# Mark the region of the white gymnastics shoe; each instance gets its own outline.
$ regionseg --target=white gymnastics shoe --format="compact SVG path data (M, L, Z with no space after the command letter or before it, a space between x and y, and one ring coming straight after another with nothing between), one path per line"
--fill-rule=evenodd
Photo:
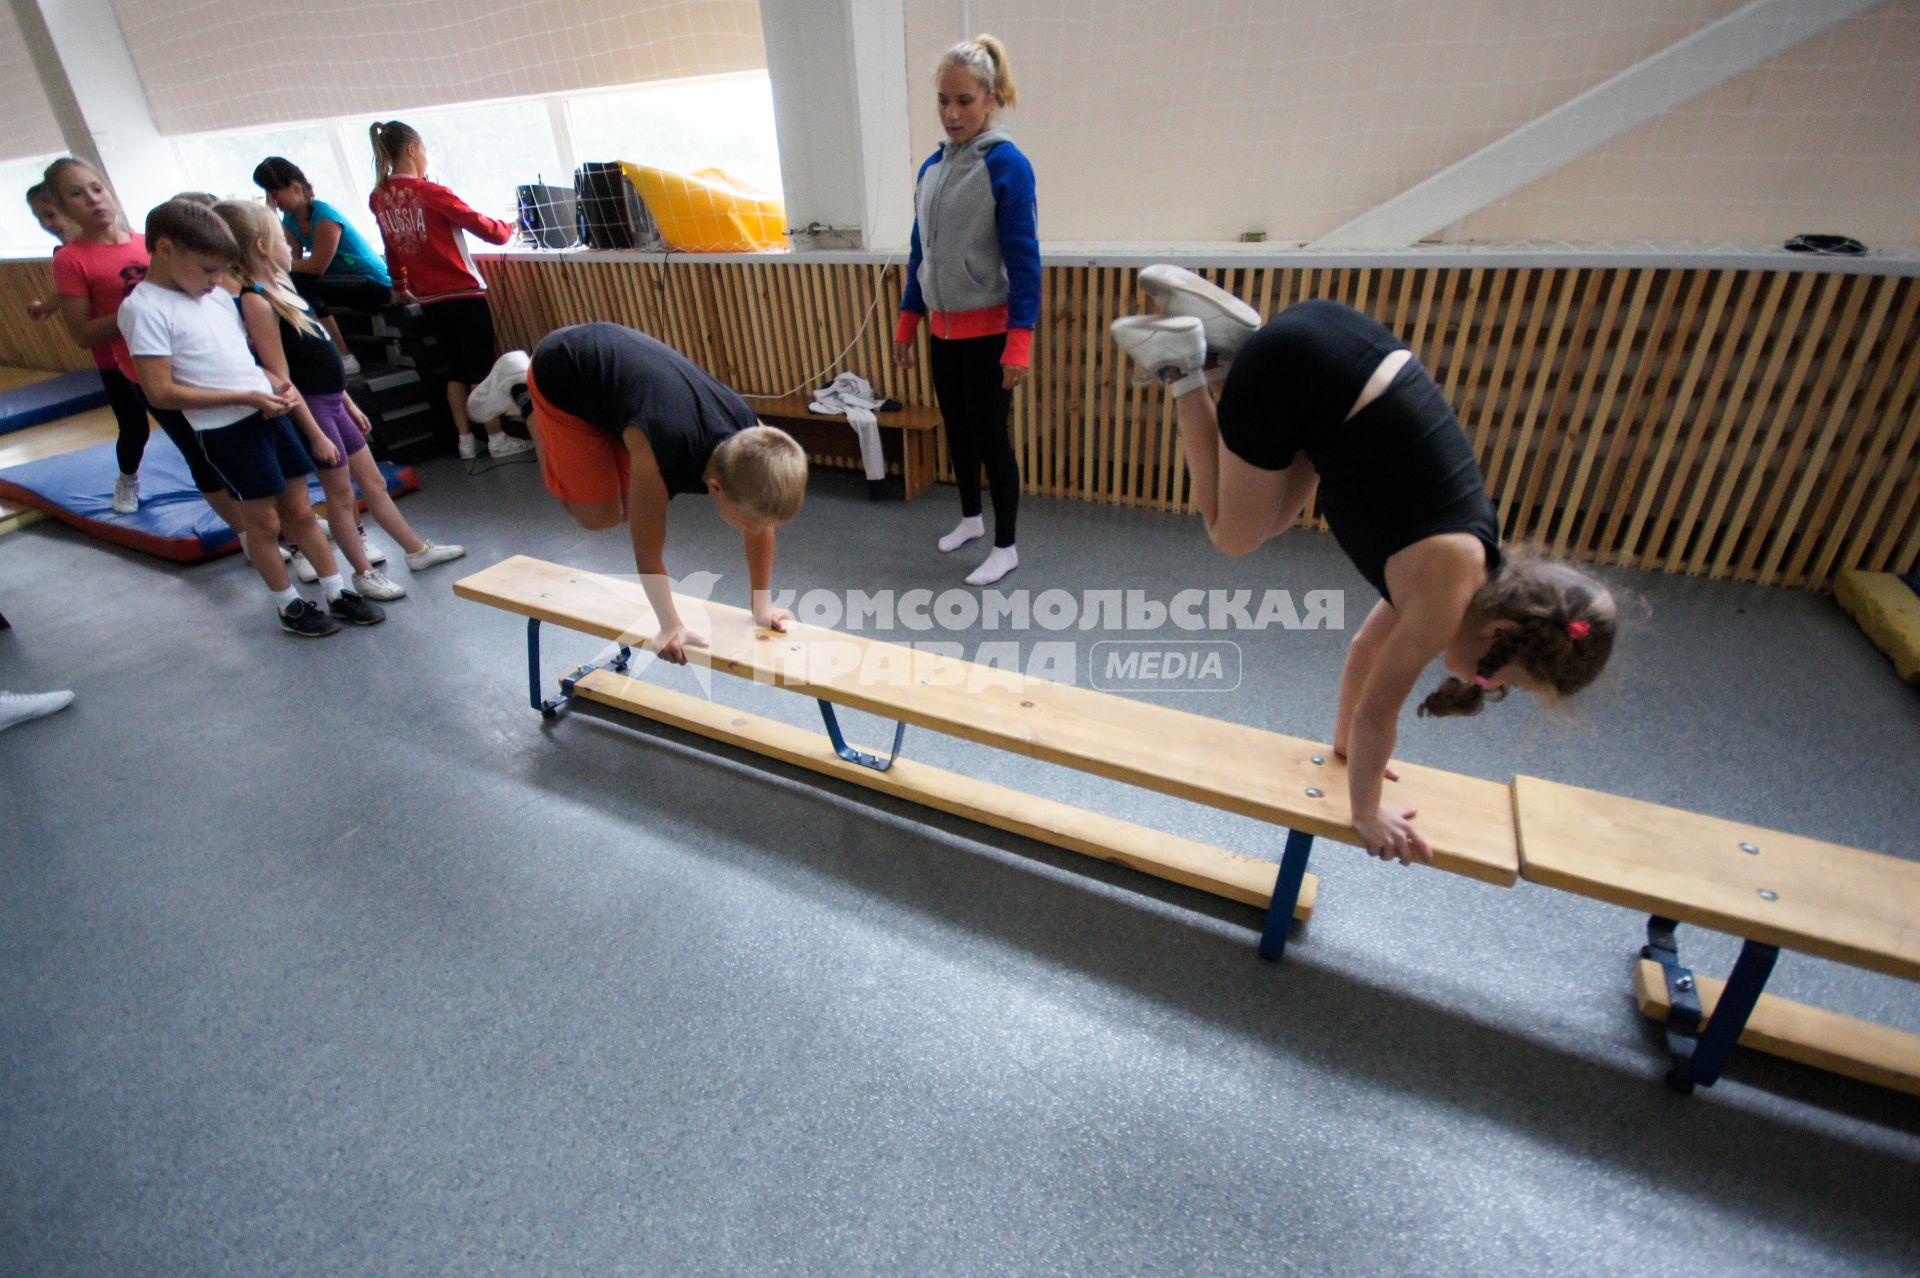
M1114 320L1110 327L1115 340L1145 370L1139 381L1161 380L1171 382L1191 377L1203 368L1208 350L1202 321L1192 316L1134 316Z
M1229 362L1248 337L1259 328L1261 321L1258 312L1235 296L1191 271L1175 265L1160 264L1144 268L1138 277L1141 290L1155 300L1165 315L1196 317L1203 323L1208 350L1222 363Z
M512 393L516 385L525 386L531 359L525 351L513 350L499 356L488 374L469 394L467 405L469 419L474 422L487 422L506 415L519 416Z

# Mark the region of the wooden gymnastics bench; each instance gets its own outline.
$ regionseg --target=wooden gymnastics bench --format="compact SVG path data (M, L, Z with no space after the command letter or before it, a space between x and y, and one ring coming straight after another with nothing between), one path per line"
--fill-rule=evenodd
M1781 947L1909 979L1920 979L1920 863L1523 776L1512 787L1525 879L1649 913L1648 942L1636 967L1637 998L1645 1015L1666 1023L1675 1065L1668 1081L1682 1092L1715 1081L1736 1043L1891 1088L1920 1094L1920 1036L1761 993ZM1740 936L1745 945L1726 983L1696 975L1680 964L1675 929L1682 922Z
M528 617L529 701L548 716L578 696L1001 828L1266 909L1260 952L1278 959L1293 919L1308 914L1315 886L1305 870L1315 834L1351 841L1344 765L1315 743L1080 687L1030 678L920 649L798 624L786 635L756 628L745 610L677 596L684 614L710 635L710 649L688 649L693 662L818 699L827 737L652 687L624 676L629 649L652 639L657 626L639 583L516 556L455 583L456 595ZM1280 866L905 761L895 762L908 723L1284 826L1289 832ZM1502 886L1515 884L1520 868L1507 786L1403 763L1393 800L1418 807L1439 868ZM537 637L544 621L622 644L610 662L578 668L561 681L561 699L543 696ZM893 753L885 760L844 743L835 714L838 705L894 719Z
M897 472L902 478L904 499L911 500L933 485L937 476L935 438L942 419L938 409L910 404L896 411L875 414L890 475ZM785 429L800 442L812 459L860 468L857 440L845 418L810 412L811 395L794 394L770 398L748 397L748 401L761 422ZM885 481L869 481L870 495L879 500L885 496Z

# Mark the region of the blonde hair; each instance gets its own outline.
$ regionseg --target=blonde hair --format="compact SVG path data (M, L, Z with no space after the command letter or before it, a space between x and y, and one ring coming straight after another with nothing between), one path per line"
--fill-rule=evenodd
M1554 698L1580 691L1600 675L1609 659L1617 630L1618 608L1612 593L1595 578L1562 562L1517 552L1472 598L1467 617L1515 623L1497 634L1475 670L1478 676L1490 679L1506 666L1517 664ZM1505 699L1507 687L1489 688L1452 676L1421 703L1419 716L1478 715L1487 702Z
M951 48L942 56L933 73L936 81L951 67L963 67L1002 108L1014 108L1017 104L1017 89L1005 48L997 38L989 34L981 34L970 40L962 41Z
M255 264L252 259L257 245L283 234L279 221L264 204L250 201L229 200L216 203L212 210L230 230L236 245L235 270L243 285L255 282ZM268 277L260 291L276 317L307 337L324 336L324 330L312 312L287 298L274 279Z
M374 156L376 187L383 187L393 174L399 163L404 159L407 147L422 142L420 134L410 126L397 120L373 123L368 130Z
M785 524L797 514L805 497L808 467L805 451L790 435L772 426L756 425L727 438L714 451L705 470L705 477L718 483L725 495L751 517L772 524Z
M98 179L114 200L116 211L116 225L122 227L128 226L124 209L115 190L105 174L88 162L72 156L55 159L43 172L43 182L60 212L78 225L79 221L67 207L66 196L60 185L61 176L69 169L80 169Z

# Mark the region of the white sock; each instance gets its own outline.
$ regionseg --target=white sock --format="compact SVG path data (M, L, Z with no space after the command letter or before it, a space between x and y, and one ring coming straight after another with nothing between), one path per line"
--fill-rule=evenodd
M270 591L275 601L276 606L279 611L284 612L300 599L298 592L290 586L282 591Z
M321 577L319 581L324 593L326 600L330 603L339 598L345 590L345 586L342 575L337 572L332 575Z
M1169 393L1176 399L1198 390L1203 390L1208 384L1208 378L1205 370L1194 370L1168 383Z
M976 515L962 518L952 531L940 538L937 544L940 552L951 552L970 541L986 535L982 515Z
M1016 546L995 547L977 569L965 578L967 585L984 586L993 584L1018 567L1019 561Z

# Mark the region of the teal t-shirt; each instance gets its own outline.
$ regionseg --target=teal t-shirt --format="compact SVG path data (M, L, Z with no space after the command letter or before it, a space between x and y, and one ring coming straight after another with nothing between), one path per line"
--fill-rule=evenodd
M341 237L334 256L323 273L323 277L351 277L368 279L391 288L391 281L382 257L371 249L364 238L334 207L316 199L312 207L312 223L317 226L322 221L337 223L341 228ZM302 233L297 219L292 213L283 213L282 222L287 232L310 254L313 248L311 236Z

